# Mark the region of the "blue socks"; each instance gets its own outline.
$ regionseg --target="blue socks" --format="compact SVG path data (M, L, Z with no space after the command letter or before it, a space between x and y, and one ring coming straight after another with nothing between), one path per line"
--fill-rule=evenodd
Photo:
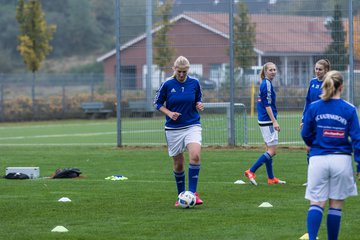
M337 240L340 228L341 216L342 214L341 209L329 208L328 214L327 217L327 226L328 240Z
M319 206L315 205L311 205L308 211L307 218L307 227L309 236L309 240L316 240L317 235L319 230L323 214L323 208L322 208Z
M174 171L173 174L174 174L177 187L178 193L179 194L184 191L185 191L185 175L184 171L178 173Z
M255 173L258 168L264 163L266 164L266 168L267 172L269 178L274 178L272 164L272 159L271 155L267 152L263 153L253 165L250 169L251 172Z
M189 191L195 193L197 189L198 178L200 169L200 165L189 164L188 174L189 182Z
M198 178L200 169L200 165L197 165L189 164L188 174L189 182L189 191L193 192L195 193L197 188ZM174 170L173 175L174 175L177 187L178 193L179 194L184 191L185 191L185 173L184 171L180 172L175 172Z
M266 165L266 169L268 177L268 178L273 179L274 177L272 163L273 161L271 156L269 154L269 157L265 163Z
M324 209L319 206L315 205L311 205L308 211L307 220L307 227L309 236L309 240L316 240L317 235L320 227ZM341 209L329 208L327 218L327 228L328 240L337 240L338 238L340 228L341 218L342 213Z

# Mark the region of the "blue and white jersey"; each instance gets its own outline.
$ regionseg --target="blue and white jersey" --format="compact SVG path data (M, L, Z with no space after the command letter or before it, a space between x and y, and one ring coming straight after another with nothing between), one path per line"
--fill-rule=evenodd
M304 122L301 133L304 142L310 147L310 157L312 156L334 154L352 154L353 148L354 150L355 161L360 162L360 128L356 108L351 104L341 99L331 99L327 101L321 100L313 102L305 113Z
M271 124L272 122L266 111L266 107L270 106L274 116L276 120L277 118L276 97L276 96L272 83L269 79L265 78L266 79L263 79L260 85L258 97L257 102L258 122L260 124Z
M165 104L167 109L173 112L182 113L176 121L166 116L165 128L182 128L193 125L200 125L200 115L196 108L196 102L202 102L202 91L198 80L189 76L188 75L184 82L179 82L176 78L172 77L161 84L161 85L156 94L154 102L154 106L157 110Z
M321 81L317 78L313 78L310 82L305 101L305 103L302 117L302 121L303 121L305 113L311 103L320 99L320 95L322 94L322 90L321 88L323 81Z

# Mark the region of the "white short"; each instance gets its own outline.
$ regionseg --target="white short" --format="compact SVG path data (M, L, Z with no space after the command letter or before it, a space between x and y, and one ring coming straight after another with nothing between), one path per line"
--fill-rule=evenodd
M267 146L271 146L278 145L278 131L275 130L273 126L274 125L269 125L271 126L259 126L265 143L266 143Z
M336 154L331 154L329 155L314 156L309 159L308 173L307 186L305 196L306 199L316 202L327 201L328 199L339 200L343 200L350 196L354 196L358 194L352 163L352 158L350 155Z
M165 130L165 134L166 140L168 147L168 152L170 157L176 156L184 152L186 148L186 146L190 143L197 143L201 145L202 141L202 130L201 126L197 125L195 125L188 128L176 130Z

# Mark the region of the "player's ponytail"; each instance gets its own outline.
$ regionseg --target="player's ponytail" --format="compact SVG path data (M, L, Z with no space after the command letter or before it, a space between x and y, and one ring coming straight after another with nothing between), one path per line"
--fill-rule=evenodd
M326 101L332 98L337 92L340 86L342 86L343 82L343 77L340 72L336 71L332 70L334 71L329 71L324 77L324 81L322 85L322 94L320 95L321 99L325 100Z

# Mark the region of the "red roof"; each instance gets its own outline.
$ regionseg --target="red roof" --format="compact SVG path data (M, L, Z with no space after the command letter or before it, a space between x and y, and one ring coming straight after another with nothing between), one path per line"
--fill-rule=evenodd
M295 53L307 55L310 53L323 53L327 45L328 45L332 42L331 33L324 25L325 17L298 16L282 15L249 15L252 21L256 26L256 41L255 48L264 53L275 53L279 55L290 53ZM188 12L183 14L194 20L218 31L226 35L229 35L229 19L227 13Z
M327 46L332 42L331 35L331 31L326 28L324 24L326 17L301 16L283 15L250 14L251 22L256 24L256 36L255 51L263 55L281 56L292 55L290 56L299 55L309 56L323 54ZM171 21L174 24L181 20L185 20L198 25L208 30L225 38L229 38L229 18L227 13L193 12L186 12L173 18ZM146 33L129 41L121 46L121 51L132 45L146 38ZM102 61L115 54L115 49L98 58L97 61ZM158 26L152 30L153 34L163 26Z

